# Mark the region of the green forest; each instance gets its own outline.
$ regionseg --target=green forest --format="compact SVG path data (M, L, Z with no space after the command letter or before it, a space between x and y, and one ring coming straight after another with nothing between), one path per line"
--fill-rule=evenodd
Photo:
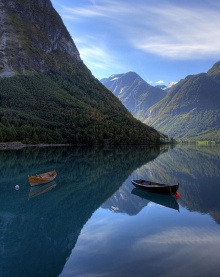
M101 84L98 80L91 76L90 72L83 66L73 69L60 72L50 71L46 73L39 73L19 74L13 77L7 78L0 78L0 142L9 142L18 141L28 144L51 143L86 144L102 144L106 139L115 144L158 144L160 140L160 136L157 131L135 119L133 117L115 96Z

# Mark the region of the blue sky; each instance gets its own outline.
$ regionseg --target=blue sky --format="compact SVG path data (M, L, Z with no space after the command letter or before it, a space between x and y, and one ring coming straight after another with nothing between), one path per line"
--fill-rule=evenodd
M140 75L143 79L152 85L161 84L166 84L172 81L178 81L188 75L195 74L208 71L216 61L220 61L220 0L79 0L51 0L52 4L62 18L64 23L72 37L80 53L81 58L97 79L105 78L114 74L125 73L130 71L134 71Z

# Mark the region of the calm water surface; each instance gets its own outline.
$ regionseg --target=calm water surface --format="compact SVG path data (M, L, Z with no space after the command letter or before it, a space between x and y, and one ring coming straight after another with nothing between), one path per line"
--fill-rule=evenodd
M88 277L159 276L220 276L220 150L219 146L205 147L177 147L173 149L139 148L94 149L82 148L30 148L19 150L0 150L0 276L46 277L61 276ZM137 189L131 184L131 179L141 178L164 183L180 183L180 197L176 202L173 198L145 193ZM58 175L53 183L31 189L26 180L27 175L39 173L57 169ZM15 185L19 185L20 189L15 191Z

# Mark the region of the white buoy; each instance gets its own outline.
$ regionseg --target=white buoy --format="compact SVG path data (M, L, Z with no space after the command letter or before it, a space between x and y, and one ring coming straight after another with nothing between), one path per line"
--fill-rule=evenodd
M19 185L16 185L15 188L17 190L19 190Z

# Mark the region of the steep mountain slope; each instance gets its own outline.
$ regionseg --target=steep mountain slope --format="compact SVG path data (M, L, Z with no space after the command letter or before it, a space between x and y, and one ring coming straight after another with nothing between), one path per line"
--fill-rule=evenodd
M148 110L147 116L144 122L173 137L180 138L206 139L219 141L220 129L220 83L217 81L220 80L219 62L206 74L206 73L188 76L173 87L164 99L163 99Z
M60 17L54 9L50 1L38 0L37 1L31 0L20 0L14 1L0 0L0 9L1 7L0 20L2 31L0 45L0 76L14 75L17 71L24 72L28 70L46 71L50 69L57 69L61 67L62 63L73 64L82 63L77 49L62 21Z
M17 140L28 143L102 143L104 139L110 139L116 143L155 143L159 141L159 133L135 119L114 95L101 84L91 73L83 63L76 47L62 21L49 0L0 0L0 25L2 30L0 44L0 141L12 141Z
M142 79L139 75L134 72L129 72L124 74L113 75L108 78L105 78L100 81L117 96L129 111L138 119L142 120L146 118L146 113L147 109L156 103L163 98L167 94L159 88L154 87L150 85Z
M207 72L207 75L213 78L216 82L220 83L220 61L216 63L215 63L211 69Z

